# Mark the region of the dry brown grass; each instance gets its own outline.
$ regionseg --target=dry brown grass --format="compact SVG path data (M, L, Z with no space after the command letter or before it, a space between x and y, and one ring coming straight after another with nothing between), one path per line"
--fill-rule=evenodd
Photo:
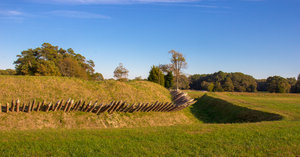
M120 100L125 101L129 103L148 102L153 102L157 101L164 102L171 102L171 97L169 91L163 87L157 84L146 81L132 81L128 82L110 81L98 81L100 82L88 81L74 78L58 77L47 77L21 76L0 76L0 103L4 104L4 103L12 101L12 99L19 99L23 102L32 101L34 98L38 101L45 100L54 102L60 99L65 99L71 98L77 100L81 99L89 101L97 101L107 103L114 100Z
M76 129L91 129L114 128L128 128L162 126L168 126L182 124L191 124L193 121L188 118L183 112L153 113L126 113L128 114L120 113L108 114L106 113L98 115L90 113L85 113L77 112L73 113L55 112L46 113L42 112L38 113L34 112L32 113L0 113L0 130L30 130L50 128L55 129L59 128Z

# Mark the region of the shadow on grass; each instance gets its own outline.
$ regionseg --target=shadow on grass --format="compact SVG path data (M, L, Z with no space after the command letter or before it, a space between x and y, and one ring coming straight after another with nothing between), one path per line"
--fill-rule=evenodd
M271 121L282 120L283 118L282 116L277 114L254 110L244 107L238 106L224 100L216 98L206 95L203 96L199 98L198 98L196 103L191 107L191 111L194 116L205 123L239 123L250 122Z

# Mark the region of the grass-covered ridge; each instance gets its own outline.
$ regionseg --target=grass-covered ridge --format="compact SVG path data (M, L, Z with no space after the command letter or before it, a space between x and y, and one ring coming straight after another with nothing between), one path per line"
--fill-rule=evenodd
M229 103L238 107L242 107L263 112L277 114L283 116L283 120L269 121L264 121L252 123L217 123L207 121L198 117L193 112L193 108L199 105L193 106L182 111L171 113L167 115L161 115L159 119L157 113L136 113L128 115L117 114L109 115L101 115L110 119L118 119L132 117L134 122L141 124L149 122L145 118L153 119L152 124L161 123L155 127L151 125L140 127L142 125L134 125L130 128L119 128L99 129L95 128L83 129L81 128L65 129L69 127L54 129L14 130L0 130L0 156L142 156L249 156L289 156L294 157L300 154L300 94L294 94L236 93L208 93L206 100L201 100L200 105L204 102L211 102L216 101L220 103ZM172 126L162 123L167 121L172 122L176 116L180 121L185 113L187 122L181 123L173 123ZM71 116L81 116L79 115L65 115L57 113L56 118L60 119L64 122ZM201 97L206 93L193 91L188 94L194 98ZM24 113L28 121L33 121L31 114ZM69 126L79 121L72 122L63 124ZM90 121L94 120L102 117L90 117ZM161 121L157 121L162 118L169 118ZM47 116L49 113L41 113ZM14 113L9 113L12 117Z
M106 81L89 81L73 78L63 77L29 76L0 76L0 103L4 103L9 102L13 99L19 99L22 101L31 101L35 99L39 101L43 100L50 101L54 102L61 99L66 99L70 98L78 100L81 99L88 101L96 101L109 103L110 101L119 100L125 101L129 103L133 103L144 102L144 103L157 101L164 102L171 102L171 97L169 91L163 87L157 84L146 81L135 81L123 82L110 80Z

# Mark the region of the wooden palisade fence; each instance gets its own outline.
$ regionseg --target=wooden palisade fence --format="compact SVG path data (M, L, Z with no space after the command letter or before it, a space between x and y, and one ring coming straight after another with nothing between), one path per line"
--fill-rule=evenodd
M173 103L165 103L161 102L149 103L145 103L129 104L125 102L119 101L113 101L108 104L98 103L98 101L93 102L86 102L81 100L75 101L70 99L65 101L63 100L58 101L55 103L49 102L51 103L33 101L28 103L22 103L18 100L7 103L3 105L0 102L0 112L6 112L4 113L13 112L38 112L42 111L46 112L53 111L53 112L57 111L70 112L77 111L86 112L90 112L98 114L106 112L110 113L119 112L127 112L131 113L136 112L167 112L178 111L183 109L195 103L195 101L189 97L184 93L180 91L170 91L173 99Z

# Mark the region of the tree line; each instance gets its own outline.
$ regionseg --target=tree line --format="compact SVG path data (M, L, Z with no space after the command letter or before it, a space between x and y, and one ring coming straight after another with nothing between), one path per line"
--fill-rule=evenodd
M153 65L146 80L157 83L167 88L182 89L204 90L212 92L249 92L264 91L280 93L300 93L300 73L297 79L295 78L285 78L278 76L273 76L266 79L261 79L257 80L253 77L239 72L231 73L226 73L221 71L211 74L196 74L188 76L181 71L187 67L187 63L183 54L174 50L172 50L168 52L171 54L170 63L168 64ZM0 75L22 75L45 76L59 76L74 77L91 80L104 80L104 79L101 73L95 72L94 67L95 65L93 60L88 60L79 53L75 53L73 49L70 48L66 50L52 45L48 43L44 43L41 47L25 50L21 52L21 55L17 55L17 59L14 63L15 65L15 69L0 70ZM120 81L128 81L128 71L121 62L114 72L114 77ZM140 77L136 77L135 80L144 80Z
M193 75L189 77L190 81L190 88L192 89L199 90L203 90L219 92L227 91L230 92L256 92L257 88L256 80L251 76L236 72L237 73L225 73L221 71L220 71L213 74L201 74L203 75L197 74Z
M261 79L257 80L251 76L243 74L238 72L234 73L225 73L221 71L212 74L196 74L189 77L190 83L190 89L201 90L221 92L225 91L228 92L249 92L264 91L272 93L300 93L300 73L298 79L294 78L284 78L280 76L272 76L265 79Z

